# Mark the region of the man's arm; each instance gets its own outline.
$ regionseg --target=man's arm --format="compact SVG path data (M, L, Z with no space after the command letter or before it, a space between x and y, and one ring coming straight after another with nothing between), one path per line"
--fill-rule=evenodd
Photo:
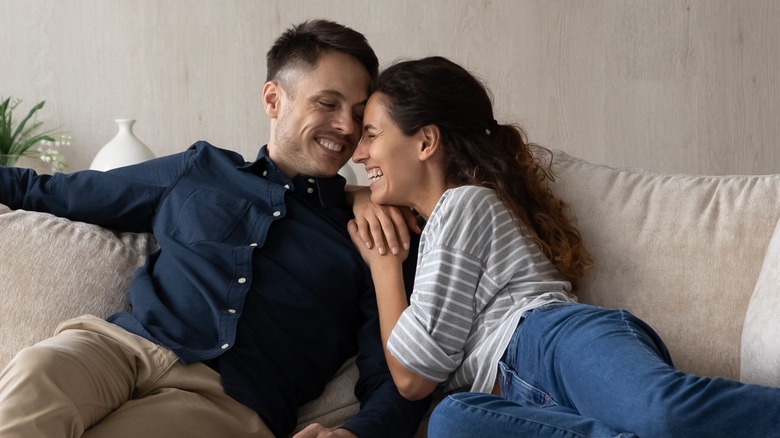
M40 175L30 169L0 167L0 202L13 209L22 209L49 213L72 220L90 223L121 231L148 232L157 202L171 183L180 173L189 158L196 152L191 149L186 152L157 159L136 165L104 172L90 171L81 171L68 174Z

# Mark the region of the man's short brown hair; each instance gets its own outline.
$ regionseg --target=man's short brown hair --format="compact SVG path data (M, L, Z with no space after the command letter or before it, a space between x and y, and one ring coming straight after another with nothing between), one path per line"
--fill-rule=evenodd
M331 21L318 19L304 22L290 28L280 35L266 55L267 63L267 81L279 80L279 73L289 68L304 68L308 70L314 69L321 56L332 51L344 53L357 59L368 71L372 85L378 74L378 60L364 35L350 28Z

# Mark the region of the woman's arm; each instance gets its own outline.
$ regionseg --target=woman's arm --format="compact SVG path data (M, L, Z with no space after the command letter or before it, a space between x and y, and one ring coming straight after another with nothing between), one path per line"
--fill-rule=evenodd
M402 263L408 255L408 249L399 250L398 255L384 255L375 250L369 249L358 231L358 224L354 221L350 221L348 228L353 241L370 268L376 292L377 304L379 312L380 328L382 343L389 369L397 388L402 396L410 400L419 400L431 394L437 386L437 382L426 379L405 367L388 352L387 343L391 333L403 312L408 306L403 278Z

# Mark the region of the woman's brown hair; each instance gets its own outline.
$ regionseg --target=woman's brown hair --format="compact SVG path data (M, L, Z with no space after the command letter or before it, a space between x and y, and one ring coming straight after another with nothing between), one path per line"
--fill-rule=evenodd
M493 189L515 216L531 227L535 235L531 237L562 274L575 288L588 267L592 266L592 259L583 244L581 236L568 214L567 206L554 196L547 184L555 179L551 168L552 151L526 141L526 133L516 124L498 124L494 118L492 102L488 90L476 77L460 66L442 57L430 57L417 60L398 62L380 73L375 91L381 93L389 115L405 135L412 135L426 125L435 125L440 129L445 159L445 177L448 183L459 185L477 185Z

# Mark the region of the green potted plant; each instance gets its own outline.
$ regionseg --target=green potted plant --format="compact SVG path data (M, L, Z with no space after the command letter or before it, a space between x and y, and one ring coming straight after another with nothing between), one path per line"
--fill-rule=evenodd
M20 157L30 157L37 158L50 165L53 171L61 171L65 165L64 158L59 150L59 146L70 143L70 138L66 136L60 136L59 141L51 136L56 135L53 130L38 132L44 123L35 119L36 114L44 105L46 101L41 101L30 109L26 116L16 125L12 114L22 100L9 97L0 103L0 166L14 166ZM37 144L41 145L36 149L32 148Z

